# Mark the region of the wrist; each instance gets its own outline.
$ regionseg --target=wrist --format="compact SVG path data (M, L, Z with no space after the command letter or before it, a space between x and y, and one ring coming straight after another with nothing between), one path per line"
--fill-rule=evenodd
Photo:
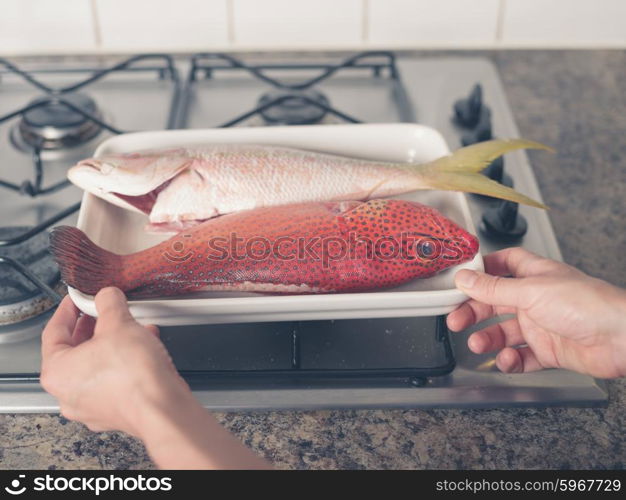
M162 377L152 378L143 382L132 399L132 405L128 416L133 420L129 422L130 433L145 443L153 441L160 433L159 427L176 418L177 413L185 413L198 404L184 380L177 375L168 378Z
M200 405L184 382L179 379L184 388L173 386L166 388L155 397L146 401L146 405L138 424L136 436L142 440L150 457L159 468L170 469L216 469L228 468L233 469L268 468L269 464L254 454L219 424L217 420Z
M606 303L610 308L611 314L609 314L608 333L611 339L614 365L618 372L617 377L626 377L626 290L607 284L611 288L613 293L608 294Z
M626 377L626 290L618 289L616 324L616 343L617 345L616 350L618 358L618 362L621 369L620 377Z
M202 456L203 441L220 427L211 415L200 405L184 382L180 378L179 382L157 387L145 394L142 400L142 409L137 420L134 435L142 441L154 463L160 468L205 468L206 464Z

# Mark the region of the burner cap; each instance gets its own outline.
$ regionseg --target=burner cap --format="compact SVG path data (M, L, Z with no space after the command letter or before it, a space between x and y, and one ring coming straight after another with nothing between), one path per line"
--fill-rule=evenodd
M13 130L12 139L15 145L20 149L27 151L37 146L45 150L52 150L75 146L86 142L96 136L100 132L101 127L78 112L61 103L55 102L53 97L43 96L33 100L29 104L47 103L23 113L22 118L17 126L17 130ZM62 96L62 99L96 117L101 117L96 104L92 98L84 94L72 93Z
M8 264L0 263L0 325L18 322L37 315L51 309L54 305L53 301L18 271L14 269ZM47 231L43 231L21 243L0 249L0 255L20 262L50 287L55 288L60 284L60 277L58 269L48 249L49 245L49 235ZM31 228L24 226L13 226L11 227L0 227L0 239L9 239L20 235Z
M260 113L268 124L278 124L291 125L310 124L319 122L326 114L325 110L311 103L311 101L318 103L325 106L329 106L329 101L323 94L318 91L310 89L304 90L293 90L277 89L264 94L259 100L258 105L263 106L278 99L285 98L280 102L271 106Z

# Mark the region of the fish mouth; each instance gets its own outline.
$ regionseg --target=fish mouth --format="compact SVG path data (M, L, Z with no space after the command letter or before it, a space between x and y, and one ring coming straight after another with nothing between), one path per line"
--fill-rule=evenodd
M120 193L112 192L111 194L124 201L145 214L149 215L156 201L156 195L151 192L145 195L136 196L132 196L126 195Z
M444 237L439 237L421 233L417 245L418 257L423 260L432 261L438 261L443 269L454 266L459 265L472 260L478 252L479 246L479 242L478 238L469 233L461 235L457 234ZM426 249L420 245L425 243L429 245Z
M457 235L451 239L462 254L461 256L457 256L456 258L460 263L469 261L475 257L478 252L479 248L479 241L477 237L467 231L464 235Z
M78 162L77 167L85 167L89 169L94 170L101 175L106 176L112 173L118 167L113 163L108 162L105 160L99 160L95 158L90 158Z
M468 245L469 252L473 258L478 252L480 245L479 240L475 235L468 233L469 240Z
M79 167L85 167L90 168L99 172L101 171L102 163L100 160L97 160L93 158L89 158L89 159L82 160L78 162L76 166Z
M147 215L151 213L160 192L167 187L171 181L170 179L148 193L141 195L128 195L116 192L111 192L111 194L119 198Z

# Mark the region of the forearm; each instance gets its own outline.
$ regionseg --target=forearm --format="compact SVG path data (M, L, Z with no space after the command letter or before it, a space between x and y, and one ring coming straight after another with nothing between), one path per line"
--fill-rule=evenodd
M271 469L270 464L256 455L219 424L216 419L197 402L190 392L184 392L170 397L146 410L139 436L143 441L149 454L157 466L164 469Z

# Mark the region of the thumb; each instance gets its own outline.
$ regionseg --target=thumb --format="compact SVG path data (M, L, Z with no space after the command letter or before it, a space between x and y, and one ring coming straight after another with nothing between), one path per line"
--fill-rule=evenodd
M134 319L130 313L125 296L121 290L113 287L108 287L100 290L95 297L95 304L98 315L98 324L115 325L128 322L134 322Z
M477 301L491 305L517 307L523 307L526 302L525 292L527 288L524 284L524 280L519 278L506 278L499 276L493 276L485 273L464 269L456 273L455 278L455 284L462 291Z

